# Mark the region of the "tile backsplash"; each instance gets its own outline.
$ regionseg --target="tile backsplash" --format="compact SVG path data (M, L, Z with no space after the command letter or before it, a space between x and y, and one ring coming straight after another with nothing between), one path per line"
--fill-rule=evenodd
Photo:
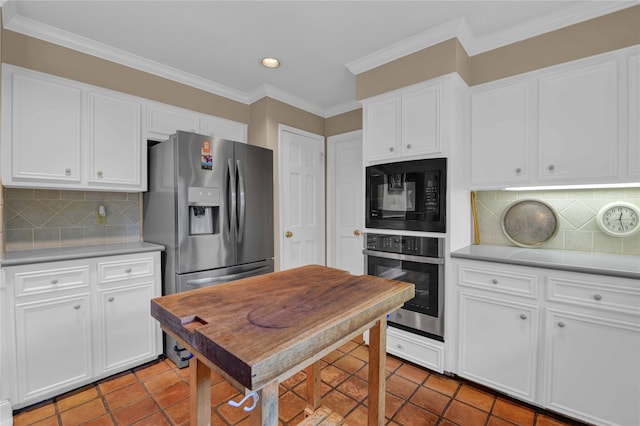
M74 191L4 188L3 220L4 224L5 250L10 251L30 249L96 245L110 243L134 242L140 240L140 209L138 193ZM97 224L97 212L100 205L104 206L106 211L106 224Z
M612 237L602 232L596 224L596 216L601 207L611 202L621 200L640 206L640 188L636 188L528 191L479 191L476 195L476 201L481 244L514 246L504 235L501 226L501 218L504 211L516 200L531 199L543 201L554 209L559 219L558 232L550 242L539 248L631 255L640 255L640 232L628 237L620 238Z

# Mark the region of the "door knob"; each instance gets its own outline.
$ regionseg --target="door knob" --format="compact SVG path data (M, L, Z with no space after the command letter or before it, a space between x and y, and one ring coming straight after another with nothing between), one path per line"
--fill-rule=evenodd
M361 231L357 229L353 231L353 233L355 236L359 236L361 235Z
M294 234L290 231L286 231L285 233L285 237L287 238L291 238L293 235Z

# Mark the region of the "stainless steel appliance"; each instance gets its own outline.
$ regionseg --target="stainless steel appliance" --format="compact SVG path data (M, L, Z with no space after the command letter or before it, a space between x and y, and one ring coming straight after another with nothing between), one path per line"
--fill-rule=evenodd
M438 158L399 162L370 166L366 168L366 227L371 228L439 232L446 233L446 158Z
M388 321L389 325L432 338L444 342L444 239L430 237L408 236L367 233L365 241L365 270L367 274L411 283L415 284L415 297L405 303L403 307L390 314Z
M171 294L274 271L273 202L273 154L271 150L245 144L187 132L179 131L168 140L149 147L149 169L148 192L144 194L144 240L164 245L166 249L163 259L163 294ZM171 338L165 335L165 354L180 367L187 366L189 354Z

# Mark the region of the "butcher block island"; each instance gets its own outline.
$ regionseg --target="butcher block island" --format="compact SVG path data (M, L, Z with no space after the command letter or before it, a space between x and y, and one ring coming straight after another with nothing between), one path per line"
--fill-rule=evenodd
M346 342L370 329L369 366L369 425L384 425L386 315L400 307L414 296L414 285L367 275L355 276L345 271L317 265L308 266L267 274L153 299L151 303L151 313L164 330L186 346L194 355L190 363L191 377L191 424L204 425L210 422L210 368L222 375L241 392L254 398L254 408L251 414L251 424L269 426L278 424L278 383L305 368L307 373L307 401L311 411L320 408L320 359Z

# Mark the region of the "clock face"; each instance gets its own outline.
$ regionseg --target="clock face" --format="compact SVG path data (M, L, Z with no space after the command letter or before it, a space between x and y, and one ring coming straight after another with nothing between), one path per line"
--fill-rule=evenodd
M597 222L602 231L610 235L623 237L631 235L640 230L640 210L631 203L616 202L603 207L598 214L597 218Z

